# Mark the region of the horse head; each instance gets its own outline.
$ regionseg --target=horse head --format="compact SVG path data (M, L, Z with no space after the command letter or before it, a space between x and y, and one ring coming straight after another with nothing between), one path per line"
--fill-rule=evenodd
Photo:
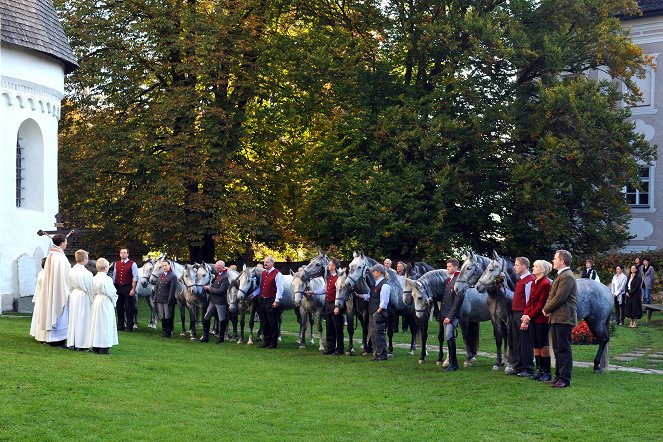
M336 289L335 307L343 308L347 299L349 299L350 289L346 283L347 275L346 269L337 269L338 277L335 285Z
M196 270L195 279L196 295L202 296L204 292L204 286L210 285L213 279L213 275L214 275L212 267L204 262L196 266L198 266Z
M454 290L460 294L464 294L467 288L476 284L479 280L485 269L490 264L490 259L486 257L470 252L468 257L464 261L461 267L459 276L458 276L454 285Z
M499 284L503 283L512 289L514 286L513 281L515 281L516 276L513 267L513 263L500 255L494 251L493 254L493 259L485 269L478 282L476 287L478 291L486 291L494 288Z
M154 261L150 258L144 261L142 266L140 270L141 275L139 280L140 284L143 288L147 288L149 284L150 285L154 285L150 283L151 276L153 272L155 265Z
M303 299L303 297L306 292L308 288L308 282L304 280L301 274L302 272L298 272L294 274L293 279L291 283L291 287L294 297L294 303L295 307L300 307Z
M230 280L228 289L227 293L228 307L229 311L234 313L237 309L238 301L239 281L239 277L235 277L234 279Z
M237 298L238 302L243 302L245 298L253 293L258 286L258 279L260 271L259 267L246 267L240 274L238 278L238 291Z
M326 277L328 271L327 267L330 261L326 254L319 253L316 257L311 260L302 270L300 276L303 282L307 282L312 279L316 277L321 276Z
M414 303L415 313L419 319L427 319L427 315L429 315L430 308L432 303L433 297L428 285L423 277L412 284L411 296ZM405 291L404 296L405 298Z
M367 257L362 253L359 255L353 253L354 258L349 265L345 282L349 290L362 291L367 287L370 289L374 284L374 280L369 270L371 266L377 263L377 262Z
M416 280L406 277L404 278L403 295L403 301L405 305L412 305L413 299L413 290Z

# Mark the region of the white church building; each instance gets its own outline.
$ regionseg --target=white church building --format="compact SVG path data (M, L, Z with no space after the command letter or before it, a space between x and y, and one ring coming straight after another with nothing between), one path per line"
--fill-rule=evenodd
M57 173L58 169L58 125L64 93L64 76L77 68L77 62L51 0L0 0L0 190L0 311L14 308L19 298L32 296L41 260L50 245L50 239L36 235L38 230L53 230L58 207Z

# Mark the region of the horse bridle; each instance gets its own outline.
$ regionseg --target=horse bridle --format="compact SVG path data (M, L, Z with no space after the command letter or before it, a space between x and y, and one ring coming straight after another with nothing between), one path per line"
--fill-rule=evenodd
M361 272L361 278L356 280L352 278L351 274L347 274L347 280L350 280L352 284L350 287L352 288L356 288L359 280L362 278L365 278L366 274L368 271L368 265L363 262L362 263L360 267L364 269Z
M141 276L140 280L147 279L147 284L151 285L155 285L153 284L151 284L150 279L152 275L155 265L155 263L150 260L148 260L142 265L144 266L148 263L149 263L153 266L151 266L149 274L146 276Z
M418 288L421 293L423 293L424 289L423 284L421 281L417 281L414 285ZM416 302L415 305L415 312L417 313L421 313L428 312L429 308L428 307L424 309L417 309L416 306ZM427 295L427 304L430 304L430 299L432 299L433 298ZM413 304L414 302L414 296L413 298ZM412 292L412 291L413 290L409 291Z
M250 287L254 287L257 285L256 282L255 270L251 270L251 275L249 278L250 283ZM244 299L248 296L248 292L244 290L240 287L238 287L238 293L240 293L244 295Z

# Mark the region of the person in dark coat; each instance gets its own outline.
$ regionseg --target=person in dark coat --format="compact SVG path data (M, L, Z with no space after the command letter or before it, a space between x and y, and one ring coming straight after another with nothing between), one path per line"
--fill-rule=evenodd
M634 264L631 268L629 278L627 282L625 295L626 295L624 310L625 310L624 315L631 319L629 327L633 328L637 328L637 320L642 317L642 273Z
M203 335L200 340L202 342L209 342L209 336L211 318L216 310L220 324L217 344L223 343L228 322L227 313L227 292L229 284L227 269L224 262L220 260L215 263L215 267L217 274L213 281L208 285L203 286L205 292L209 293L209 303L207 311L203 318Z
M445 338L447 342L449 363L445 371L455 371L459 368L457 359L456 348L456 330L460 309L464 296L455 291L454 285L459 274L460 263L454 258L447 259L447 271L449 276L447 280L442 298L437 300L435 304L439 304L439 325L438 338L440 345L440 350L437 363L442 365L443 357L443 345Z
M547 382L554 388L562 388L569 387L571 383L573 361L572 360L572 329L577 323L577 309L576 305L577 291L577 285L575 277L569 267L572 259L572 254L565 250L557 250L553 260L553 267L558 273L551 287L548 299L543 308L543 315L550 318L550 328L554 353L556 361L555 378Z
M174 326L173 313L173 309L178 282L176 275L174 274L168 261L163 261L162 265L164 271L157 283L156 288L156 292L157 310L162 323L162 336L168 338L172 337L172 333Z

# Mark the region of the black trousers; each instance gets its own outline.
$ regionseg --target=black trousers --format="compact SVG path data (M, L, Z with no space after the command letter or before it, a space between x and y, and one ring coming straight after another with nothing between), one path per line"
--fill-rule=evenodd
M624 306L623 299L621 303L616 296L615 298L614 296L615 315L615 319L618 324L623 324L624 322ZM621 296L625 297L625 294Z
M125 314L126 316L126 329L131 330L133 329L134 320L135 302L134 298L129 295L133 285L116 285L118 298L116 303L117 317L117 325L118 329L125 330Z
M333 302L326 302L324 313L325 314L326 328L326 350L329 352L343 353L344 351L343 314L340 311L338 315L334 315L335 303Z
M275 302L275 298L263 298L261 297L259 302L258 313L260 320L264 338L264 344L276 347L278 342L278 332L279 322L282 310L280 307L275 308L271 305Z
M573 326L565 324L551 324L550 328L552 336L552 344L556 362L555 374L555 378L570 384L572 375L572 367L573 363L572 358L572 332Z
M513 369L519 372L525 371L530 372L534 371L533 359L534 359L533 349L528 330L520 331L521 322L521 318L524 312L522 311L513 311L512 314L511 329L509 335L509 340L511 356L511 362Z

